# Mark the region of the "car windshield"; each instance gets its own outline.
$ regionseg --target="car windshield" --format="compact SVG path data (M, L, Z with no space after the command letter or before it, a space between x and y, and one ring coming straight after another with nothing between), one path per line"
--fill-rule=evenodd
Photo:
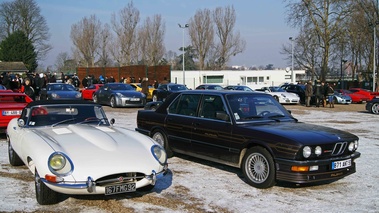
M283 88L279 87L269 87L272 92L286 92Z
M74 86L73 86L69 84L52 84L54 85L49 85L49 86L48 90L51 91L75 91L75 90Z
M92 105L78 104L76 105L45 105L35 106L29 109L25 117L28 126L32 127L45 126L52 126L74 124L84 124L104 125L108 126L109 123L101 107L102 106Z
M237 121L268 120L266 119L275 120L280 120L280 118L287 118L292 117L284 107L275 100L272 96L251 94L230 94L232 95L227 95L227 99L229 103L230 108L235 119Z
M169 90L175 91L186 90L188 89L183 85L170 85L169 88Z
M115 90L134 90L136 89L132 87L132 86L128 84L121 83L119 84L110 84L109 87L110 89Z

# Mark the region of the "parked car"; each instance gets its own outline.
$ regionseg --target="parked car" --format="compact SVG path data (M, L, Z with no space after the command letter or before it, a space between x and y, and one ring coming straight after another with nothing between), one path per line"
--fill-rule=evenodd
M333 96L334 103L339 104L348 104L352 103L352 100L350 96L346 95L343 94L338 92L339 91L334 91L334 98Z
M43 100L71 100L73 99L78 100L82 99L82 94L74 86L70 84L60 83L48 83L46 87L46 88L41 89L40 94L40 99Z
M36 101L29 104L25 107L19 119L15 118L9 122L7 130L9 162L12 166L18 166L25 165L34 175L36 199L40 205L59 203L62 194L73 195L95 194L110 195L121 193L133 192L137 190L152 190L159 175L164 174L167 170L166 154L164 148L151 139L136 132L122 127L113 127L114 119L109 122L100 104L84 101L69 101Z
M298 95L300 98L300 103L305 103L305 85L301 84L285 84L281 86L282 89L288 92L294 93ZM315 98L313 97L311 101L311 103L313 103L315 102Z
M149 110L139 110L137 114L137 126L136 131L151 137L164 147L168 156L178 153L213 161L240 168L248 184L258 188L270 188L278 181L284 181L296 183L306 183L336 180L356 172L355 159L359 157L360 153L356 151L358 147L358 137L350 133L327 127L300 122L296 119L279 103L269 94L254 92L250 93L241 91L191 90L172 93L155 111Z
M91 85L87 87L82 89L81 91L82 95L82 98L85 100L93 100L93 96L94 92L96 92L99 88L103 86L103 84L91 84Z
M153 86L149 85L148 90L147 100L152 100L152 96L153 92L155 89ZM134 87L135 90L141 92L142 90L141 83L130 83L131 86Z
M379 97L375 97L377 98L374 98L370 101L367 102L365 107L368 112L375 114L379 114Z
M203 84L198 86L194 89L201 90L199 89L204 90L221 90L225 89L221 86L216 84Z
M361 88L351 88L348 90L355 94L359 94L363 95L368 98L368 102L369 101L376 97L377 96L379 96L379 92L372 92L372 91Z
M109 105L112 107L143 107L146 103L146 97L143 93L136 91L133 87L128 84L122 83L105 83L104 86L97 90L93 95L93 102L101 104Z
M247 91L254 92L254 90L249 87L245 85L229 85L225 87L224 88L224 89L229 90L234 90Z
M181 84L169 83L167 84L160 84L157 89L153 91L153 99L152 97L153 102L160 101L164 101L168 95L169 96L172 93L177 91L188 90L188 89L185 85Z
M361 103L369 101L369 98L363 95L358 93L354 93L349 90L340 89L336 89L338 90L334 90L344 95L350 96L352 100L352 103Z
M283 104L299 104L300 102L300 98L298 94L294 93L288 92L280 87L276 86L271 86L269 87L263 87L260 89L256 89L256 91L262 91L271 95L280 103Z
M4 133L10 120L20 117L22 111L25 106L29 103L33 101L30 97L25 94L21 93L16 93L11 91L5 90L1 90L0 93L0 133Z

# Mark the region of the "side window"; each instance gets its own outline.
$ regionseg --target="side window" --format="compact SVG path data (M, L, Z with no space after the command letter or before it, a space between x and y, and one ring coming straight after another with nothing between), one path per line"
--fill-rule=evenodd
M195 116L196 114L198 104L200 99L200 95L188 94L189 95L185 94L187 95L182 95L175 100L170 106L168 111L173 114L177 114L189 116Z
M225 109L224 104L221 97L220 96L210 95L204 95L203 98L200 115L200 117L204 118L217 119L217 113L224 112L225 114Z

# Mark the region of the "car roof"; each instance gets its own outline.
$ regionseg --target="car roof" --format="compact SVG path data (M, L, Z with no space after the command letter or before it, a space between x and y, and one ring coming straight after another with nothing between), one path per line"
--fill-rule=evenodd
M42 105L54 105L58 104L61 105L65 104L69 105L80 104L84 104L88 105L89 104L93 105L102 106L91 101L85 100L40 100L38 101L34 101L28 104L27 107L30 107Z
M236 90L182 90L184 91L179 91L176 93L188 94L186 93L197 94L220 94L224 95L231 94L253 94L266 95L271 96L271 95L263 93L255 92L246 91Z

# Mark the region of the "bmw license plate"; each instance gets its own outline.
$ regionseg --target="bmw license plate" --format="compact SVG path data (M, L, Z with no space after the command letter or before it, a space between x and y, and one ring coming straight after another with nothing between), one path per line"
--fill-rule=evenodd
M140 101L140 98L132 98L129 100L134 101Z
M21 115L21 112L23 111L19 110L7 110L9 111L6 110L2 112L2 115L5 116L10 116Z
M136 191L136 183L128 183L126 184L116 185L110 186L106 186L105 189L105 195L119 194L120 193L132 192Z
M340 169L343 168L350 167L351 165L351 159L347 159L349 160L338 161L332 162L332 170Z

